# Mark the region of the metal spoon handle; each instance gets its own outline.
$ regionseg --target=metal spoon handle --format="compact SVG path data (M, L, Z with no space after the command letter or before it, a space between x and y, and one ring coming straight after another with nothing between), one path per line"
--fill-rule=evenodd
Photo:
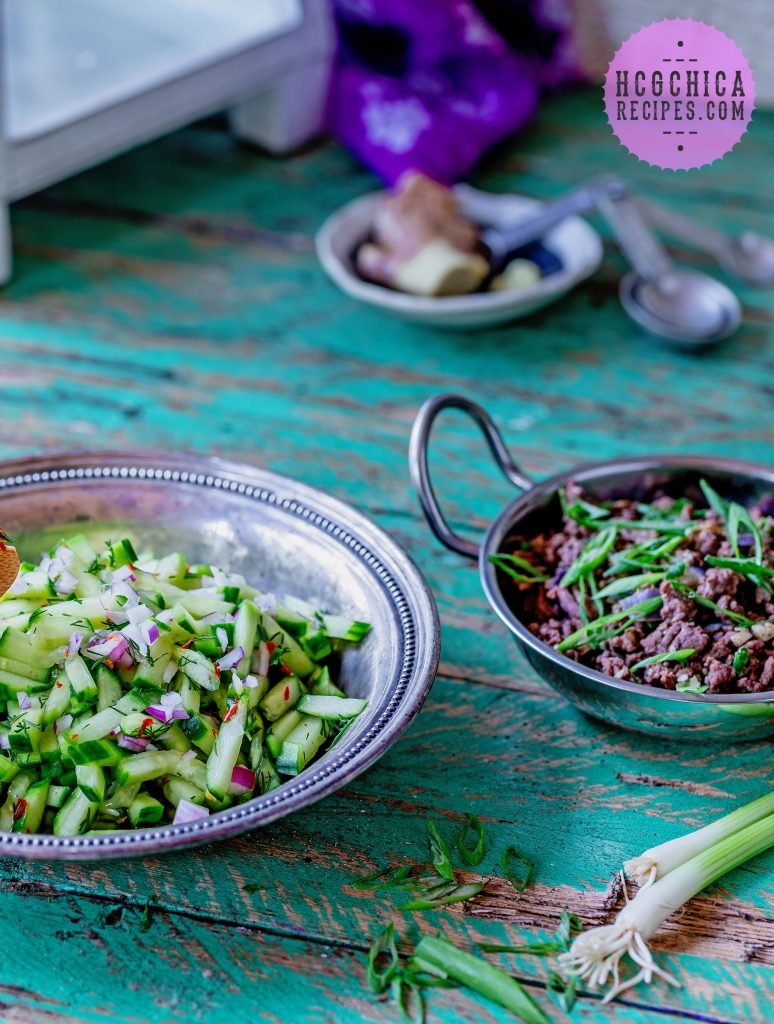
M648 200L640 200L640 205L649 219L660 228L670 235L681 239L713 255L720 253L726 248L727 240L725 236L717 230L702 224L672 210L663 207Z
M582 187L557 200L547 204L535 215L520 223L498 227L487 227L481 233L481 241L495 254L511 252L542 237L545 233L569 216L590 211L595 205L595 195L590 189Z
M624 191L608 190L599 193L599 207L608 220L625 255L637 272L644 278L650 280L670 273L672 264L668 256L651 231L635 199Z

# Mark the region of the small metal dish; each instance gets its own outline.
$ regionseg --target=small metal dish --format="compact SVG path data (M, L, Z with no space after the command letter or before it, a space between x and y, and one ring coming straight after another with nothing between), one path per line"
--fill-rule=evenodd
M350 695L368 698L370 704L337 745L301 774L272 792L193 823L86 837L0 833L0 854L49 859L89 860L159 853L225 838L273 821L325 797L364 771L396 741L421 707L435 675L439 654L439 625L434 601L423 579L405 552L384 532L355 510L318 490L266 471L213 458L170 454L152 455L132 453L65 454L0 462L0 521L15 539L23 557L34 558L69 531L95 535L101 540L127 535L156 551L182 550L193 560L215 563L240 572L269 591L316 599L325 607L366 616L373 626L364 642L345 651L338 679Z
M566 658L533 635L503 594L506 580L488 558L503 549L511 535L535 533L558 524L561 513L557 492L571 480L581 483L592 499L631 498L646 501L660 488L677 495L698 491L698 480L704 478L723 495L749 505L765 495L774 493L774 472L755 464L715 458L661 456L622 459L584 465L536 484L514 464L493 420L480 405L459 394L442 394L429 399L419 411L411 434L410 462L412 478L430 527L449 549L478 560L481 579L488 600L532 666L550 685L585 712L617 726L674 738L713 742L756 738L774 734L774 692L745 695L688 695L616 679ZM456 534L445 520L432 487L428 467L428 448L432 424L442 409L461 409L479 425L502 474L524 493L502 511L489 529L480 546Z

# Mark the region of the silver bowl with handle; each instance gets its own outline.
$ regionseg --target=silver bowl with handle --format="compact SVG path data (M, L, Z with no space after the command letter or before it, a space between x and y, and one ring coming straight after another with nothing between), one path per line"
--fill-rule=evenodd
M722 495L749 506L764 496L774 494L774 471L753 463L694 456L644 456L582 465L538 483L532 480L514 463L494 422L482 406L460 394L440 394L428 400L418 412L411 438L410 469L424 512L433 531L445 547L478 561L482 584L490 604L514 637L530 664L551 686L586 713L621 727L674 738L723 743L730 740L751 739L774 734L774 691L746 695L716 694L690 695L617 679L565 657L533 635L503 594L507 580L490 560L489 556L505 550L510 536L541 532L560 522L559 490L573 480L581 485L593 501L632 497L644 501L661 488L676 496L696 488L703 477ZM437 416L446 408L465 411L479 426L500 471L522 493L493 521L480 545L458 535L449 525L440 508L430 480L428 450L432 426Z
M327 608L368 620L373 626L363 642L344 651L338 680L348 694L369 699L367 707L338 743L305 770L273 791L195 822L89 836L0 833L0 855L81 860L159 853L227 837L273 821L325 797L365 770L395 742L421 707L435 675L439 654L439 625L434 601L418 570L397 543L359 512L318 490L258 468L194 455L124 453L64 454L0 462L0 524L15 540L22 556L37 561L42 551L70 533L78 532L102 541L129 535L140 548L161 553L180 549L193 561L212 563L240 573L266 591L309 598Z

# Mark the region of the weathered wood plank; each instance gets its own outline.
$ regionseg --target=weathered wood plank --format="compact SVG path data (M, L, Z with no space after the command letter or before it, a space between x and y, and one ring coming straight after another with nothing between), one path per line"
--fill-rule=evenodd
M658 449L770 459L774 305L770 292L743 290L747 323L737 339L698 360L657 348L625 320L615 294L623 263L610 246L596 279L548 311L508 328L447 336L385 319L338 294L317 268L310 237L324 215L372 186L372 179L333 145L280 164L239 147L216 126L205 124L144 148L14 207L18 273L0 299L0 454L79 447L184 447L259 462L330 490L370 512L405 544L437 593L443 624L443 675L409 734L373 770L342 792L273 829L185 856L88 867L1 863L6 929L22 935L9 972L0 976L0 1015L11 1021L235 1021L246 1005L270 1019L317 1020L394 1020L394 1011L369 999L362 987L362 947L397 904L353 892L347 880L391 855L424 858L423 818L433 816L450 837L466 810L476 809L487 822L495 854L513 841L537 858L537 885L518 898L500 881L479 902L416 921L424 930L440 925L462 941L515 939L554 925L564 904L595 924L614 911L613 871L626 856L722 813L769 786L765 745L709 752L624 734L576 715L527 668L486 605L473 566L439 548L421 521L406 478L405 455L413 411L434 390L457 389L476 394L492 408L520 462L539 476L583 460ZM613 140L592 96L551 102L511 155L501 153L479 176L485 186L550 196L587 175L616 169L661 192L665 200L737 231L746 225L774 235L763 168L770 166L772 115L756 115L743 148L690 182L635 164ZM679 992L635 990L627 1002L605 1011L585 998L574 1017L649 1023L659 1016L767 1023L773 948L770 854L700 899L664 930L656 948L686 984ZM453 521L481 530L511 494L492 472L475 429L452 416L438 431L435 473ZM506 1020L454 994L432 998L438 1020ZM164 908L147 934L138 931L139 909L149 894ZM538 981L545 965L522 961L518 973ZM73 987L73 962L90 982L80 996ZM196 953L209 975L187 965L180 953ZM181 978L191 987L191 1003L178 1001ZM244 893L245 881L268 885L261 893ZM143 991L123 983L146 977Z

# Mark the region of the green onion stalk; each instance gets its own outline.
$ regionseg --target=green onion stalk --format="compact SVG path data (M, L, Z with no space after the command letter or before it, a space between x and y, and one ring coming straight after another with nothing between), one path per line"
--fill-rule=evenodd
M561 965L593 987L610 986L602 1002L609 1002L617 995L642 981L649 983L656 977L678 987L679 981L655 963L648 941L667 918L677 911L690 899L730 870L774 845L774 792L702 829L651 850L627 863L626 868L633 877L646 881L635 897L624 906L613 924L592 929L576 936L570 949L559 958ZM626 955L638 969L634 976L624 980L620 974L621 962Z

